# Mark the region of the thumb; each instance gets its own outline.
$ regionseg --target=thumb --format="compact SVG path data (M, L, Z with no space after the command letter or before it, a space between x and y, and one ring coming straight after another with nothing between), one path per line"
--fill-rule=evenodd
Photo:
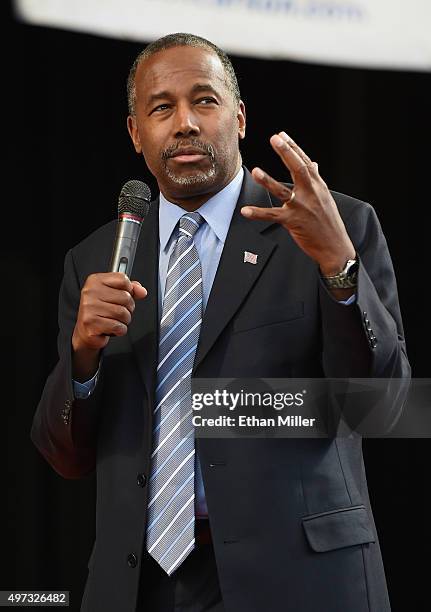
M138 281L133 280L132 283L133 296L135 300L139 300L145 298L147 295L147 290L141 285L139 281Z

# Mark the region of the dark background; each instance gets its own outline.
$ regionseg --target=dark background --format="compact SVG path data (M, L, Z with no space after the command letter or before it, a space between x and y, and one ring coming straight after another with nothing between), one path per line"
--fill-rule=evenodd
M117 197L123 183L130 178L143 179L156 194L155 183L133 148L126 130L126 79L130 65L143 45L15 23L11 13L7 22L8 45L3 48L4 71L11 70L2 92L8 106L2 113L3 155L3 237L1 245L3 289L1 329L3 352L3 407L7 426L0 429L5 470L2 515L0 589L70 589L72 611L78 610L94 533L94 477L78 481L64 481L41 458L29 440L30 425L46 377L56 362L57 300L65 252L97 227L116 216ZM410 360L416 377L429 377L429 298L425 297L429 282L429 166L424 165L429 152L430 74L353 69L233 57L247 111L248 129L242 148L244 162L250 169L258 164L282 180L289 180L268 142L270 135L284 128L319 165L320 172L331 188L371 202L380 217L395 265ZM428 440L365 440L364 445L369 487L383 553L393 611L422 610L428 603L429 509L425 497L429 484L429 459L431 446Z

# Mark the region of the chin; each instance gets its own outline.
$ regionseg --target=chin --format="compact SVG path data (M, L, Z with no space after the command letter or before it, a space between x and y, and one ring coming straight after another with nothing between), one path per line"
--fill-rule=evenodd
M217 176L215 167L208 169L209 170L192 172L181 174L177 174L173 172L168 168L166 168L167 177L171 183L175 186L190 187L192 191L194 187L210 186L215 183Z

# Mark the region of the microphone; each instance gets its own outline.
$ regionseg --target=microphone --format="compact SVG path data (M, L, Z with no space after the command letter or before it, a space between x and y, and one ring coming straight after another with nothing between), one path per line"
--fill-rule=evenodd
M130 277L134 261L138 241L141 229L142 223L149 211L151 200L151 192L149 187L141 181L137 180L130 180L123 185L120 193L118 203L118 220L117 231L113 249L110 267L110 272L121 272Z

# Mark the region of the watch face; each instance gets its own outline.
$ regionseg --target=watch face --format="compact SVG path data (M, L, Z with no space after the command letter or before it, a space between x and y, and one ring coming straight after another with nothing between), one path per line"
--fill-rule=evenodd
M346 273L349 277L357 273L358 271L359 266L357 260L353 260L351 264L347 267Z

